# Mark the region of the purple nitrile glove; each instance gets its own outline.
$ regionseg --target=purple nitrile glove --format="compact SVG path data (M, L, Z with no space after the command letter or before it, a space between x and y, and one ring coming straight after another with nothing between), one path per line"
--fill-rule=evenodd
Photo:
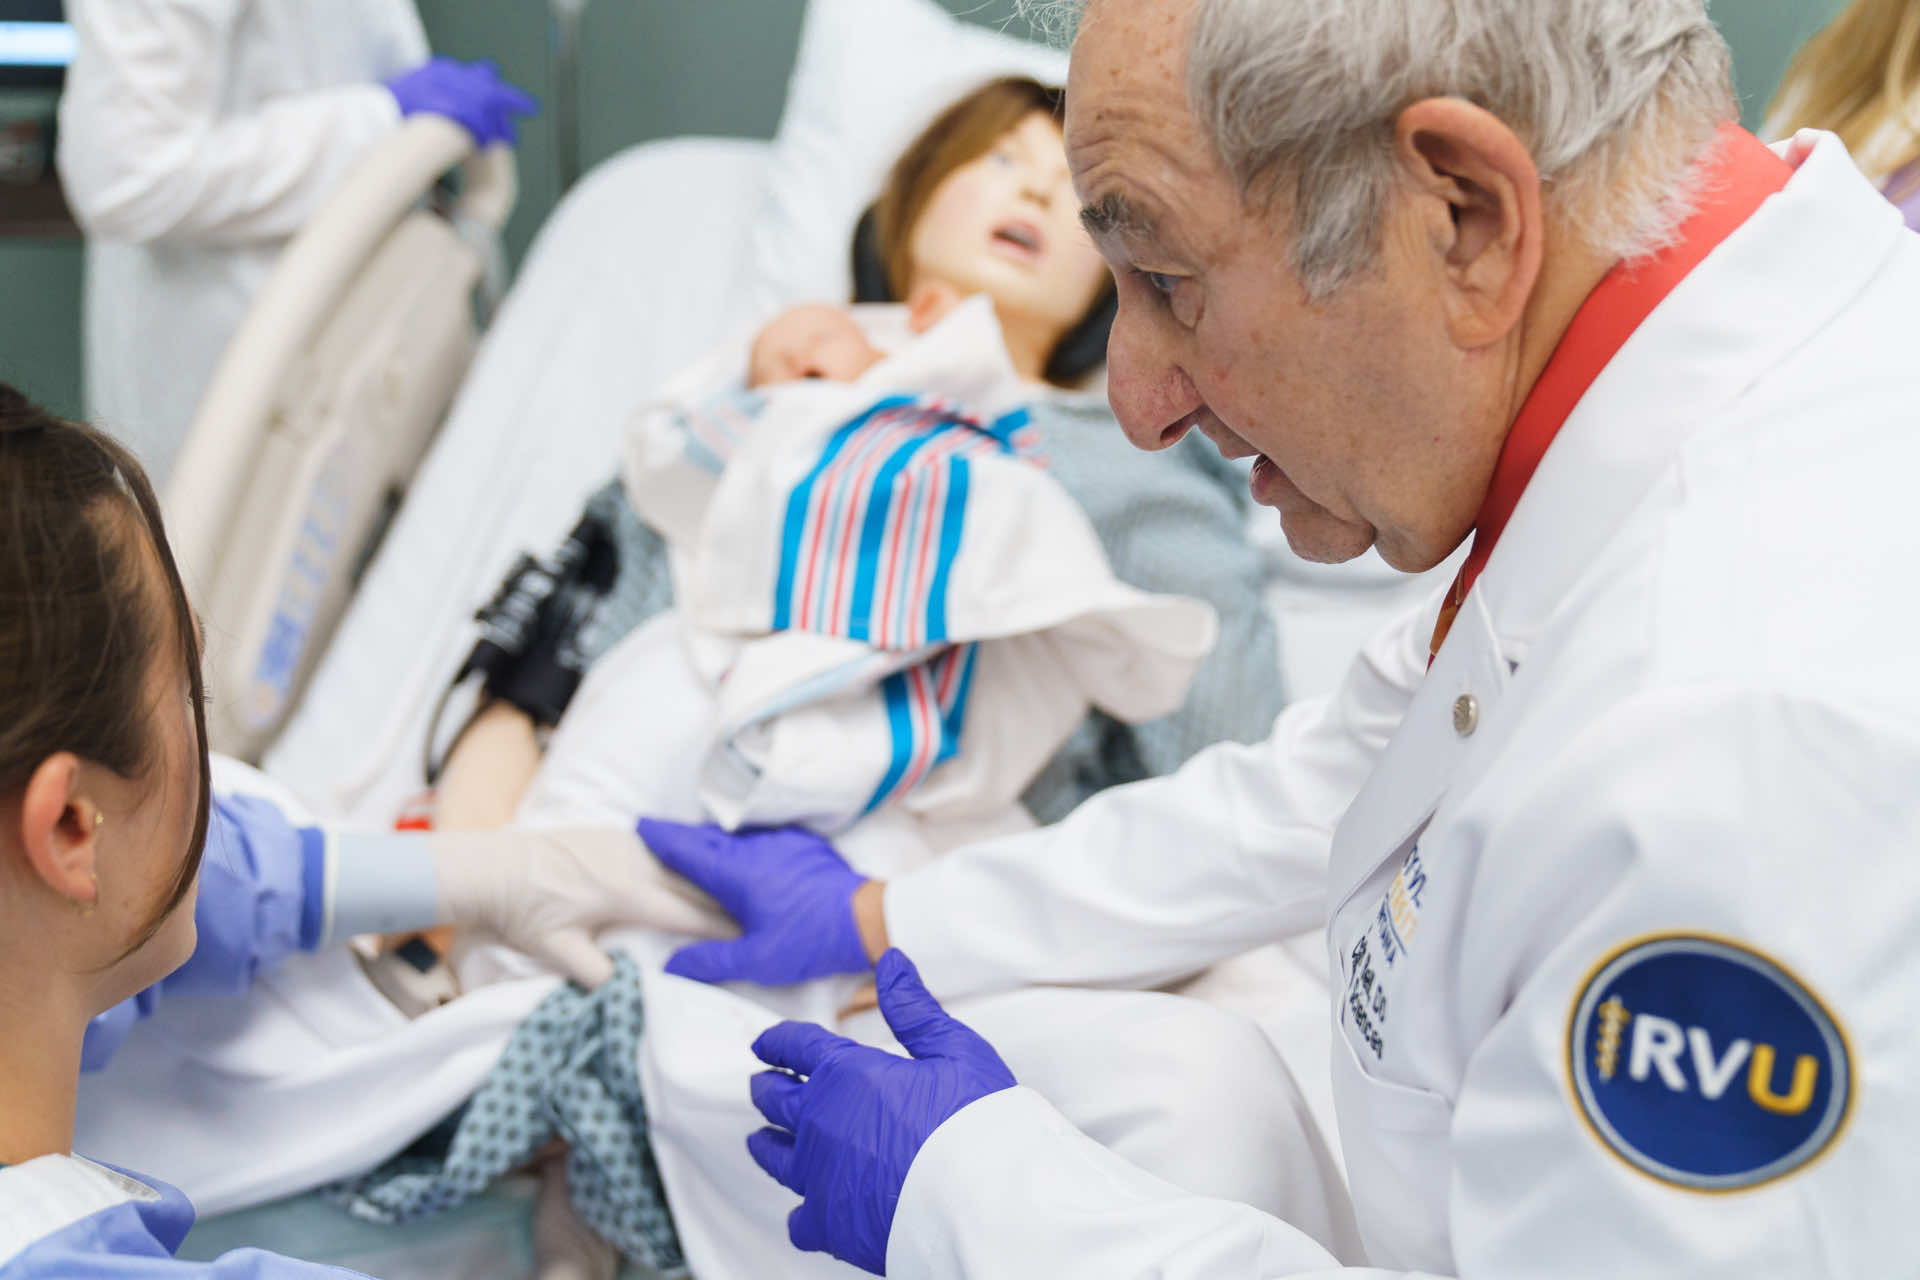
M386 82L405 117L424 112L444 116L463 126L482 148L495 143L518 144L515 117L534 115L539 109L538 101L501 78L497 66L490 61L464 63L451 58L437 57Z
M662 863L709 893L742 928L738 939L692 943L675 952L664 967L668 973L705 982L746 981L768 986L788 985L823 976L867 971L871 963L861 939L851 906L854 891L865 882L820 835L799 827L752 829L730 832L711 824L695 826L645 819L636 826L640 837Z
M786 1022L769 1029L754 1042L753 1053L777 1070L757 1074L751 1081L752 1102L771 1124L748 1137L749 1153L765 1172L804 1199L789 1217L789 1240L801 1251L822 1251L876 1274L884 1275L888 1240L902 1187L921 1148L941 1124L975 1100L1017 1085L1011 1072L987 1040L948 1014L927 991L911 961L896 948L882 956L875 971L880 1012L911 1059L857 1043L810 1024Z

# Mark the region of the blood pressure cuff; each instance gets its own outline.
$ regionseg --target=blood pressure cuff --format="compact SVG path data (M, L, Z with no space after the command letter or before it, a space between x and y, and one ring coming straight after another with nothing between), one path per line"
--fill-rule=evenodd
M523 556L488 606L477 615L483 633L459 678L479 673L485 699L505 701L523 710L539 726L555 725L576 692L590 659L582 642L619 570L619 551L607 521L589 509L554 555L544 562Z
M520 708L538 725L550 727L558 722L594 661L638 626L673 605L674 592L667 548L659 533L638 518L617 476L593 494L566 541L547 559L522 555L491 600L477 612L481 636L440 701L426 747L425 778L436 781L443 750L450 750L463 728L444 739L440 731L453 703L476 694L475 709L496 698ZM451 720L464 727L465 717Z

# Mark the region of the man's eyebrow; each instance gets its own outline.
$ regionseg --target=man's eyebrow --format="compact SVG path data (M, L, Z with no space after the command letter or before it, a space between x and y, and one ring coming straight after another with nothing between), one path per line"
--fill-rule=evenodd
M1145 209L1114 191L1081 208L1080 218L1083 227L1097 242L1117 238L1134 240L1155 238L1157 229L1153 218Z

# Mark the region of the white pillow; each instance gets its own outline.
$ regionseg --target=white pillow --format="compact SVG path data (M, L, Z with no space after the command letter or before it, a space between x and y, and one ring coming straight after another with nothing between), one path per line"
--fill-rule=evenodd
M756 311L763 315L800 301L845 301L851 296L850 241L859 215L876 196L897 155L938 112L971 89L1000 75L1023 74L1053 86L1065 84L1066 52L961 22L932 0L810 0L779 130L772 145L767 196L752 237Z

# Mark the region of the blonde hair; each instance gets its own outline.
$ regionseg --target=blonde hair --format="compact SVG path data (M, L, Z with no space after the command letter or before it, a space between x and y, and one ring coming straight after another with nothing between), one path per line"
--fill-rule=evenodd
M1769 112L1769 132L1779 137L1809 127L1831 130L1845 142L1861 170L1878 181L1893 176L1920 158L1920 4L1912 0L1856 0L1802 48L1791 63ZM1919 172L1903 185L1909 193L1920 180Z

